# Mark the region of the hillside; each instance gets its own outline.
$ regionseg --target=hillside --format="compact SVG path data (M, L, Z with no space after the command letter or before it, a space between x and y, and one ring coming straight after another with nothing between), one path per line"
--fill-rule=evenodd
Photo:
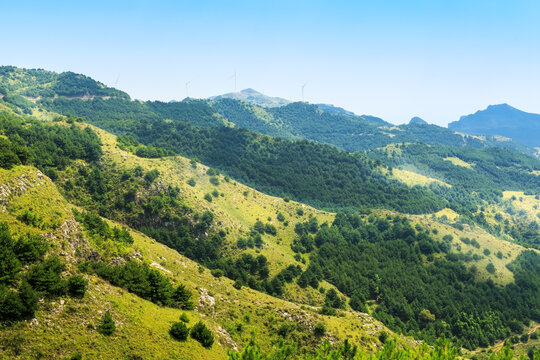
M384 347L382 355L395 343L387 334L398 334L397 342L411 351L430 352L416 341L437 344L441 335L463 349L499 348L501 339L517 339L517 348L525 352L538 342L520 340L519 335L534 334L539 309L540 273L537 247L537 216L540 167L535 159L499 148L472 148L411 143L390 144L364 154L351 154L326 145L305 141L288 141L237 128L234 117L215 112L214 104L192 100L174 108L162 103L144 103L115 99L69 99L64 97L35 101L31 112L47 111L44 121L18 115L23 109L13 103L0 101L4 111L0 114L1 222L5 222L2 246L3 263L22 264L0 276L0 298L4 330L0 332L13 346L4 347L2 356L25 356L25 352L45 356L67 356L66 344L90 358L99 356L92 345L99 344L111 358L121 353L144 357L138 344L157 336L150 351L160 357L225 358L227 349L253 349L252 335L265 354L279 348L280 337L303 353L313 354L325 339L331 342L335 351L346 352L345 339L369 352ZM206 349L193 339L177 343L166 332L184 311L190 320L187 327L202 319L216 341ZM114 135L87 123L81 118L55 114L52 107L58 101L91 117L92 122L118 133ZM98 332L100 320L108 309L117 324L111 338ZM290 111L294 109L328 118L321 110L290 105L279 107L300 128ZM278 118L266 108L265 122L274 126ZM84 295L76 294L84 280L89 281ZM32 315L18 306L18 302L31 305ZM415 124L415 131L424 132L425 125ZM197 306L192 311L188 295ZM293 200L305 200L317 208Z
M522 143L531 147L540 147L540 115L526 112L517 109L507 104L500 104L498 105L490 105L485 109L469 115L463 116L457 121L449 123L448 128L452 130L468 134L499 136L509 138Z

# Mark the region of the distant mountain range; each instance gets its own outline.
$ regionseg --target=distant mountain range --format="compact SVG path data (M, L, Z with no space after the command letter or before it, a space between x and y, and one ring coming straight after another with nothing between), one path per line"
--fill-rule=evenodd
M510 138L532 147L540 147L540 115L526 112L517 109L507 104L501 104L499 105L490 105L484 110L478 111L473 114L461 117L459 121L452 122L448 126L451 130L469 134L501 136Z

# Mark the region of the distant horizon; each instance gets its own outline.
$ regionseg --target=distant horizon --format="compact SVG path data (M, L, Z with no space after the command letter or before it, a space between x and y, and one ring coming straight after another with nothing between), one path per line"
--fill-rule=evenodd
M109 2L101 0L89 3L77 2L27 0L5 4L0 29L4 35L0 63L24 67L81 73L126 92L136 99L165 101L180 100L186 97L203 98L234 91L236 73L236 89L251 87L263 93L296 101L301 100L301 86L305 83L305 100L311 103L328 103L359 114L372 114L395 124L406 123L415 115L430 123L444 126L491 104L507 103L526 112L540 113L540 46L540 3L532 0L503 1L499 0L457 0L449 2L426 0L400 1L304 0L263 2L202 0L197 2L163 0L150 3L142 0Z

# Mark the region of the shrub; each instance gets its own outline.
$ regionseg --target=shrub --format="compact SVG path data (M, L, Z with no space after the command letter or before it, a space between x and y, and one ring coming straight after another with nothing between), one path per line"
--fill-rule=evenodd
M29 270L27 277L29 283L35 290L42 291L50 295L64 295L67 285L66 281L61 278L61 274L65 267L65 265L56 257L50 257L42 263L36 265Z
M209 179L209 181L212 185L217 186L219 185L219 179L215 176L211 176Z
M173 300L175 307L186 310L190 310L194 309L194 305L191 299L192 294L184 285L180 284L175 290L173 294ZM201 273L200 269L205 269L200 266L199 271Z
M189 330L186 325L182 322L175 322L175 324L174 322L169 330L169 333L171 337L178 341L186 341L189 333Z
M304 215L304 210L301 208L297 208L296 211L297 215L302 216Z
M109 311L107 311L104 315L103 317L100 325L98 325L97 330L100 334L107 336L109 336L113 334L115 330L115 324Z
M277 220L281 222L283 222L285 219L285 217L280 211L277 215Z
M324 336L326 332L326 327L324 323L320 322L318 323L317 323L314 329L314 334L315 336L320 337Z
M68 290L70 295L74 297L77 297L82 298L84 295L87 289L88 281L81 275L74 275L68 278Z
M387 332L386 331L382 331L379 335L379 339L381 343L385 344L389 336Z
M190 320L186 313L185 312L181 314L180 319L181 321L185 323L189 323Z
M196 181L192 178L191 178L187 181L188 185L189 185L193 187L196 185Z
M203 322L199 321L198 323L193 326L190 333L191 337L201 343L202 346L206 348L211 348L212 345L214 341L214 338L211 332L206 326Z
M204 199L209 202L212 202L212 195L208 193L207 192L204 196Z
M265 232L268 234L275 236L277 235L277 230L275 226L271 224L267 223L265 226Z
M485 256L489 256L491 253L491 251L490 250L486 248L486 249L483 250L483 252Z
M491 263L489 263L486 267L486 269L489 273L494 274L496 270L493 264Z
M224 274L223 270L221 269L213 269L211 272L211 273L214 277L219 278L223 276Z
M443 237L443 241L451 242L453 240L453 236L448 234L444 236Z

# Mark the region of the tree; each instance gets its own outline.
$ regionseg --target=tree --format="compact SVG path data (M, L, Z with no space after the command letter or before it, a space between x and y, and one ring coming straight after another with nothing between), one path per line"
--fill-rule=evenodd
M14 242L12 237L9 231L8 225L2 222L0 225L0 284L8 284L13 282L15 274L17 274L20 268L20 263L16 256L13 248L14 246Z
M320 322L318 323L317 323L314 329L314 334L315 336L320 337L324 336L326 332L326 327L324 323Z
M70 295L74 297L78 297L80 298L84 297L84 295L87 289L88 281L81 275L74 275L68 278L68 290Z
M214 342L214 338L211 332L206 326L203 322L200 321L192 327L190 334L192 338L200 342L203 347L210 348Z
M173 295L173 299L175 306L181 309L187 310L191 310L195 307L191 299L192 295L192 293L182 284L180 284L175 290Z
M101 324L97 327L97 331L101 334L107 336L109 336L113 334L115 330L115 324L109 311L107 311L104 315L101 321Z
M189 333L189 330L186 325L182 322L175 322L175 324L174 322L169 330L169 333L173 339L180 341L186 341Z

